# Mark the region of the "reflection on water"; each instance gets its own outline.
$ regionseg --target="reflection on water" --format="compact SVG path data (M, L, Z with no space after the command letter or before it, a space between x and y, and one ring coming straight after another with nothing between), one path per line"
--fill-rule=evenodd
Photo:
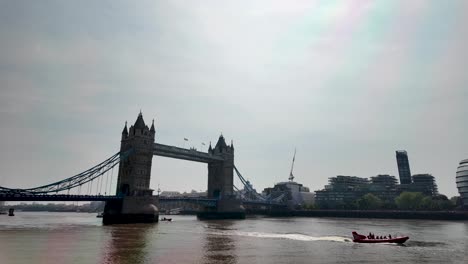
M234 241L231 236L222 235L216 234L216 231L228 230L233 226L234 222L226 220L227 221L208 221L207 223L205 235L204 254L203 259L204 263L209 264L225 263L230 264L237 263L237 260L235 252L236 250L236 245Z
M114 263L118 264L135 263L143 263L148 262L149 252L150 251L149 247L152 234L156 233L157 225L151 224L136 224L132 225L121 225L107 226L103 227L109 229L110 236L109 240L106 244L105 251L101 263Z
M102 226L101 220L90 214L62 213L37 213L19 212L14 218L0 216L0 264L46 263L50 264L77 263L114 263L118 264L137 263L151 264L156 263L208 263L271 263L275 264L292 263L462 263L468 263L467 253L468 245L468 223L453 221L347 219L329 218L260 218L237 221L199 221L193 216L174 216L171 223ZM388 244L360 244L349 242L351 230L380 233L398 233L410 235L410 240L403 246Z

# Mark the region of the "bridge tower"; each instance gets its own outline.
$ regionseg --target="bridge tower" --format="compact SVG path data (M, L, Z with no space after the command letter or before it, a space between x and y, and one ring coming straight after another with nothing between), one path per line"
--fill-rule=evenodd
M223 161L213 161L208 164L208 192L207 194L208 198L214 198L218 200L216 208L211 208L207 207L204 211L198 214L198 218L227 218L232 219L241 218L245 218L245 211L240 200L236 199L233 191L234 169L234 147L232 141L230 146L227 145L222 134L218 140L218 141L213 149L210 144L208 152L211 155L220 157Z
M124 197L121 201L111 201L106 203L103 219L104 224L120 223L147 222L157 222L159 217L158 212L158 197L153 196L153 191L150 187L151 169L155 136L154 119L150 129L145 123L141 111L134 125L127 130L127 123L122 132L120 152L131 150L130 156L125 160L119 164L119 169L116 194Z

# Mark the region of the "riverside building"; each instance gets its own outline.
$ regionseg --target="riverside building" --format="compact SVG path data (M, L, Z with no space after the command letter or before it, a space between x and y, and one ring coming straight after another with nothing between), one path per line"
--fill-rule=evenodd
M460 161L456 174L456 180L457 188L461 198L464 209L468 209L468 159L467 159Z
M411 175L407 152L403 150L396 151L396 158L399 172L400 184L395 176L387 175L379 175L371 177L370 181L366 178L362 178L354 176L346 176L340 175L329 178L329 183L324 189L316 191L316 195L315 200L317 205L322 208L340 208L353 207L353 203L367 193L373 194L385 202L393 202L395 198L403 192L420 192L426 196L436 196L439 194L435 178L430 174L419 174ZM463 161L463 167L461 164L458 170L462 172L457 172L457 185L460 180L459 191L465 199L465 204L468 204L468 159Z
M398 188L398 181L395 176L387 175L379 175L371 177L371 182L369 188L370 193L371 193L375 195L384 201L392 201L399 195Z
M429 174L418 174L413 176L412 184L399 184L395 176L387 175L379 175L371 177L370 181L366 178L362 178L354 176L339 176L329 178L329 184L322 190L316 191L315 203L321 208L346 208L353 207L353 203L358 199L368 193L372 194L379 198L385 202L393 202L396 197L405 191L412 192L420 192L427 196L434 196L438 195L438 189L433 176ZM467 190L466 194L468 195L468 170L466 176Z
M314 193L310 191L308 187L306 187L299 183L291 180L291 181L277 183L271 188L266 188L262 191L264 196L271 197L273 200L279 198L286 202L290 208L300 207L314 204Z
M401 151L396 151L396 157L398 168L399 176L400 180L400 184L410 184L412 183L410 167L407 152L404 150L399 150Z
M329 184L325 186L324 190L319 190L315 192L315 201L317 205L321 208L339 208L346 207L365 194L369 191L369 180L366 178L362 178L354 176L349 176L337 175L339 176L329 178Z
M437 184L436 184L434 176L430 174L417 174L412 176L413 183L411 184L410 191L415 192L420 192L427 196L434 196L438 195L438 191Z

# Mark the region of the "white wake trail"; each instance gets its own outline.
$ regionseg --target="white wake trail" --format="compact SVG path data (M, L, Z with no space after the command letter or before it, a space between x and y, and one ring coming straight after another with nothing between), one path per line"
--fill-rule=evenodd
M290 234L269 233L255 232L251 232L236 231L232 232L228 232L214 233L220 235L232 235L249 237L264 238L283 239L287 239L301 241L323 241L344 242L351 242L351 238L336 236L312 236L301 234L290 233Z

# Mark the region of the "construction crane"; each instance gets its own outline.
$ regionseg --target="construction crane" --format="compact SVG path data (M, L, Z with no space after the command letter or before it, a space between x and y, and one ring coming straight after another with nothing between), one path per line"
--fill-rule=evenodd
M293 169L295 160L296 150L295 148L295 150L292 162L290 173L289 177L289 181L292 182L294 180Z

